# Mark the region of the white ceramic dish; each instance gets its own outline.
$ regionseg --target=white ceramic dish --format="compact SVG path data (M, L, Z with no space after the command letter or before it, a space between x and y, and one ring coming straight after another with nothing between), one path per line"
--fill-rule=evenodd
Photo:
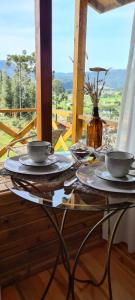
M114 182L121 182L128 183L135 182L135 177L128 175L127 175L123 177L114 177L109 173L105 167L99 167L101 168L97 168L95 171L96 176L100 177L102 179Z
M64 171L68 169L73 165L74 161L71 156L71 155L66 156L59 154L55 154L56 157L58 161L54 164L49 166L44 167L26 166L20 163L19 158L19 156L17 156L7 159L4 163L4 167L9 171L21 174L32 175L47 175L59 173Z
M75 144L70 147L70 151L74 154L80 157L81 158L82 158L89 155L94 152L94 149L91 147L89 147L83 144L78 142L78 143Z
M25 156L21 156L20 155L19 160L21 163L22 164L28 166L33 166L42 167L46 167L51 165L57 162L58 161L58 157L57 157L54 155L50 155L48 159L44 161L39 163L40 162L35 162L28 156L30 155L23 155Z
M101 179L94 174L94 169L88 166L83 166L79 168L76 173L77 177L81 183L98 190L114 193L135 194L135 184L133 183L128 184L119 182L113 182Z

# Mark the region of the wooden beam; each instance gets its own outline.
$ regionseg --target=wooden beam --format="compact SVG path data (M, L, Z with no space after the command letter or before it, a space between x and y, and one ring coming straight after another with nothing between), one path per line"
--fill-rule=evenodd
M88 0L88 4L100 13L103 13L108 11L119 7L130 3L134 2L135 0L108 0L107 1L103 0L102 1L100 0Z
M11 113L26 112L36 112L36 108L20 108L22 109L18 108L15 108L11 109L0 109L0 113Z
M100 13L104 12L105 10L105 6L102 4L97 1L99 0L88 0L88 3L89 5Z
M8 146L10 146L12 142L12 146L16 144L17 140L23 138L36 124L36 118L33 120L28 124L27 125L25 128L20 131L21 132L16 133L16 135L12 141L7 145L5 146L1 149L0 150L0 157L1 157L7 152ZM4 130L4 127L3 128Z
M36 27L36 92L37 114L37 135L39 140L46 140L51 142L52 136L52 0L35 0Z
M72 104L72 142L74 143L81 137L82 131L82 121L78 119L78 115L83 114L83 101L84 95L83 91L84 87L84 79L85 65L86 43L86 36L87 16L87 12L88 0L76 0L75 3L75 27L74 48L74 60L73 83Z
M14 138L18 135L17 134L13 129L9 127L5 124L2 122L0 122L0 130L3 131L10 136Z
M135 1L135 0L117 0L118 4L121 6L128 4L129 4Z

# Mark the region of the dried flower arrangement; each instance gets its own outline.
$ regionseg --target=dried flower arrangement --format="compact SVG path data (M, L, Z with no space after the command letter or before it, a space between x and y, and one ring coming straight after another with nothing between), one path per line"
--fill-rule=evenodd
M89 71L96 73L96 75L93 80L94 81L90 80L90 75L89 73L85 73L84 91L85 94L90 96L91 100L93 104L93 107L98 107L98 104L101 96L104 89L104 88L106 81L106 77L110 69L110 68L108 69L100 67L95 67L93 68L89 68ZM100 77L100 73L102 72L104 73L104 77L102 80ZM74 64L74 61L72 57L70 55L69 58ZM85 55L87 62L88 60L88 56L86 52Z
M89 71L96 73L94 74L94 78L90 80L90 74L85 72L84 89L83 89L85 94L89 95L93 104L93 117L88 121L87 126L87 145L96 149L102 145L102 139L103 123L105 123L106 122L99 117L98 108L98 104L106 83L106 77L110 69L107 69L99 67L95 67L93 68L89 68ZM103 72L104 74L102 78L101 79L100 73ZM88 56L85 52L85 56L88 61ZM74 64L74 60L70 57L69 57L72 62Z
M90 71L96 73L96 75L93 80L90 80L90 76L89 74L85 75L84 92L85 94L89 95L93 104L93 107L98 107L99 100L103 91L105 85L106 79L106 77L110 69L107 69L99 67L95 67L93 68L89 68ZM100 73L103 72L104 72L104 78L102 79L100 79Z

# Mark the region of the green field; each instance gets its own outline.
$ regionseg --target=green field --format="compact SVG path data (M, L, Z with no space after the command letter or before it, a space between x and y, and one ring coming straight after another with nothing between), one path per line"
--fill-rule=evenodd
M120 105L121 101L121 93L117 92L114 92L113 95L104 95L100 100L99 105L100 117L107 120L111 119L112 120L118 121ZM15 114L13 117L11 115L9 116L2 114L0 121L7 125L10 129L11 128L17 132L18 132L25 127L28 122L30 122L30 118L28 121L26 117L26 112L24 116L22 112L21 117L17 117ZM72 107L72 96L68 94L68 100L67 98L65 102L65 99L60 102L58 106L57 104L57 109L61 109L71 111ZM85 96L84 99L84 114L90 115L91 117L92 111L92 104L89 96ZM1 130L0 131L0 148L1 148L9 143L12 139L11 137L6 134ZM58 117L58 121L67 123L69 120L61 118ZM67 142L68 146L72 145L70 140ZM53 102L53 108L56 108L56 106ZM31 114L31 118L33 117Z
M109 95L103 95L100 100L99 103L100 116L104 118L114 120L118 120L119 114L120 105L122 96L120 92L114 92L113 94ZM57 104L57 110L58 109L69 110L70 112L72 105L72 95L68 95L68 101L66 101L64 100ZM85 95L84 98L84 114L92 115L92 105L90 97L87 95ZM54 104L53 103L53 107L56 108L56 105Z

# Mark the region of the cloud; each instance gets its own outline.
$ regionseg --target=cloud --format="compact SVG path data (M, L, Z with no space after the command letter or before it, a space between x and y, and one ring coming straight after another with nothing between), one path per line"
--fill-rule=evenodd
M105 66L120 67L125 66L128 55L132 22L135 5L135 3L127 5L103 14L99 14L91 8L88 9L87 36L87 51L90 58L90 62L93 66L98 64ZM0 60L9 53L21 53L24 48L29 52L33 52L35 48L35 21L34 4L35 0L1 0L0 17ZM74 27L74 12L75 14L74 0L52 0L53 6L53 66L56 71L72 71L73 66L69 58L69 56L73 57Z

